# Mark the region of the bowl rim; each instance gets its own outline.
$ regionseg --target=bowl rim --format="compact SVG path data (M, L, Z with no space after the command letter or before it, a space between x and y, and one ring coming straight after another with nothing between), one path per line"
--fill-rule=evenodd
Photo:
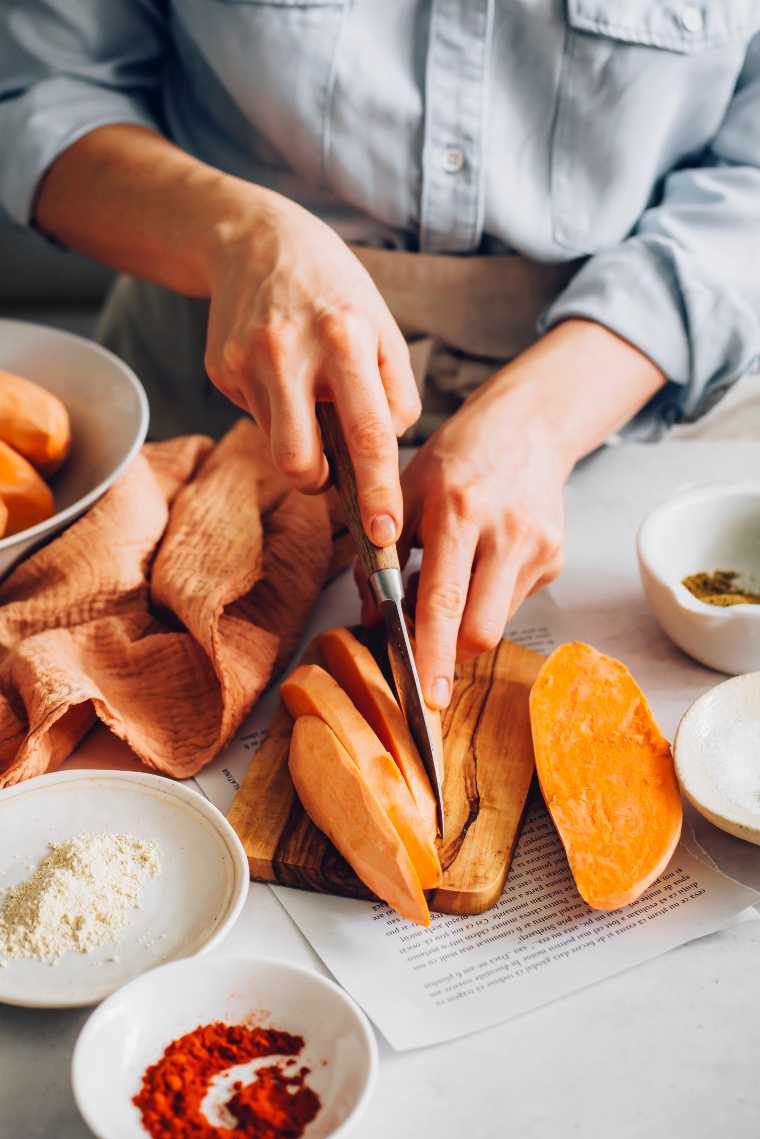
M135 457L145 441L149 424L149 406L146 393L137 375L131 367L113 352L85 336L51 326L23 320L0 318L0 330L14 326L42 330L63 338L79 342L89 350L114 364L131 386L137 399L140 410L140 418L137 432L129 449L113 470L93 488L73 503L34 526L0 539L0 552L12 548L21 541L28 542L44 537L50 530L58 529L88 509L120 476Z
M684 505L740 496L757 497L760 506L760 480L743 480L729 483L714 483L691 486L671 496L650 511L639 524L636 537L636 547L640 566L667 590L672 603L683 611L693 614L703 619L727 622L760 620L760 605L713 606L696 598L680 581L673 583L665 578L654 566L650 551L653 530L675 509Z
M81 1057L90 1035L94 1032L100 1018L109 1014L109 1008L131 988L137 986L153 975L166 972L210 967L213 961L222 971L227 967L255 968L262 965L272 965L298 975L326 989L346 1007L353 1017L366 1046L368 1061L366 1080L353 1108L344 1121L330 1134L329 1139L337 1139L353 1127L365 1110L377 1080L379 1057L377 1041L368 1017L349 993L333 980L311 968L268 955L249 955L237 954L183 958L160 965L137 976L105 998L90 1014L79 1032L72 1054L70 1065L70 1075L73 1094L78 1110L95 1135L105 1139L96 1126L97 1122L89 1112L88 1102L80 1086L81 1076L79 1070L83 1062Z
M672 749L674 767L679 786L683 794L697 811L721 829L726 830L717 819L727 822L737 829L728 832L747 839L747 833L757 834L760 824L760 811L753 811L731 801L720 789L716 788L713 803L704 803L694 794L689 778L689 767L692 762L701 763L701 756L694 761L688 758L684 761L684 755L694 755L694 751L684 753L683 731L704 715L704 708L715 701L722 702L729 698L729 692L746 687L760 689L760 670L753 670L728 677L709 688L693 701L679 719L673 738Z

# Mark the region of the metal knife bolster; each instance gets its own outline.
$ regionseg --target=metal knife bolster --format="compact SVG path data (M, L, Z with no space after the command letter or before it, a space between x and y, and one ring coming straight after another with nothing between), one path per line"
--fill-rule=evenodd
M400 606L405 596L402 575L400 569L396 568L379 569L369 577L369 584L375 601L380 607L385 602L391 602Z
M376 571L369 579L370 588L382 614L386 629L389 661L399 702L428 776L436 800L438 831L442 838L444 830L442 757L436 754L426 717L425 705L402 604L404 596L403 580L399 569L392 568Z

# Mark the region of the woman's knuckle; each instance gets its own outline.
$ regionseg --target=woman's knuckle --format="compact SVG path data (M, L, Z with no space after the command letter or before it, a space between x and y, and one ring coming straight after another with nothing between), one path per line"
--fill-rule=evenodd
M364 457L382 458L389 454L392 449L392 441L388 427L378 418L372 417L355 422L350 429L350 438L353 442L355 450Z
M278 446L273 450L273 460L278 470L288 478L297 479L306 478L311 472L311 464L307 455L296 447Z
M366 321L362 314L351 302L346 301L337 303L320 314L318 321L321 333L326 342L335 350L341 352L349 352L356 341L361 338L366 328Z
M463 612L466 601L466 591L454 584L445 584L441 583L432 587L428 590L425 605L429 613L434 616L448 618L459 618Z
M461 640L466 648L477 653L489 651L499 643L503 630L487 618L480 618L465 624L462 629Z

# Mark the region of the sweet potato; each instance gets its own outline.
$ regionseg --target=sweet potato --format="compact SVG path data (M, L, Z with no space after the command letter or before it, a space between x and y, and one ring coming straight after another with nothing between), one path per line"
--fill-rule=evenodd
M0 369L0 439L15 449L46 476L53 474L68 455L71 442L70 422L66 408L56 396L33 382Z
M586 902L595 909L614 910L635 901L665 869L678 842L682 823L682 808L669 745L660 732L643 693L623 664L582 643L563 644L550 656L538 674L530 695L530 717L538 778L543 796L562 840L578 890Z
M5 443L0 440L0 496L7 510L6 536L20 532L52 516L54 512L54 503L51 491L40 476L25 458Z
M338 682L396 762L411 792L432 842L437 834L436 803L424 766L410 733L404 716L393 692L370 650L364 645L347 628L334 628L319 636L318 643L330 673ZM440 714L431 712L431 718L438 723L438 737L440 741Z
M8 519L8 510L1 498L0 501L0 538L4 536L6 532Z
M281 685L281 696L290 714L295 718L307 715L317 716L326 722L361 771L380 804L386 812L408 852L423 889L435 888L440 884L441 876L440 864L433 840L398 767L374 732L336 680L318 665L301 665Z
M290 743L289 768L292 780L304 809L317 827L324 832L369 889L411 921L427 926L430 920L427 903L407 850L363 773L326 723L317 716L303 715L295 721Z

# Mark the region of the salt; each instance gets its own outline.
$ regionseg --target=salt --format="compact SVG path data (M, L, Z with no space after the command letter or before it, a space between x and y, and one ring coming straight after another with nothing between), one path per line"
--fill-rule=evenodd
M705 768L716 789L735 805L760 814L760 720L737 720L716 725L704 738L702 751Z

